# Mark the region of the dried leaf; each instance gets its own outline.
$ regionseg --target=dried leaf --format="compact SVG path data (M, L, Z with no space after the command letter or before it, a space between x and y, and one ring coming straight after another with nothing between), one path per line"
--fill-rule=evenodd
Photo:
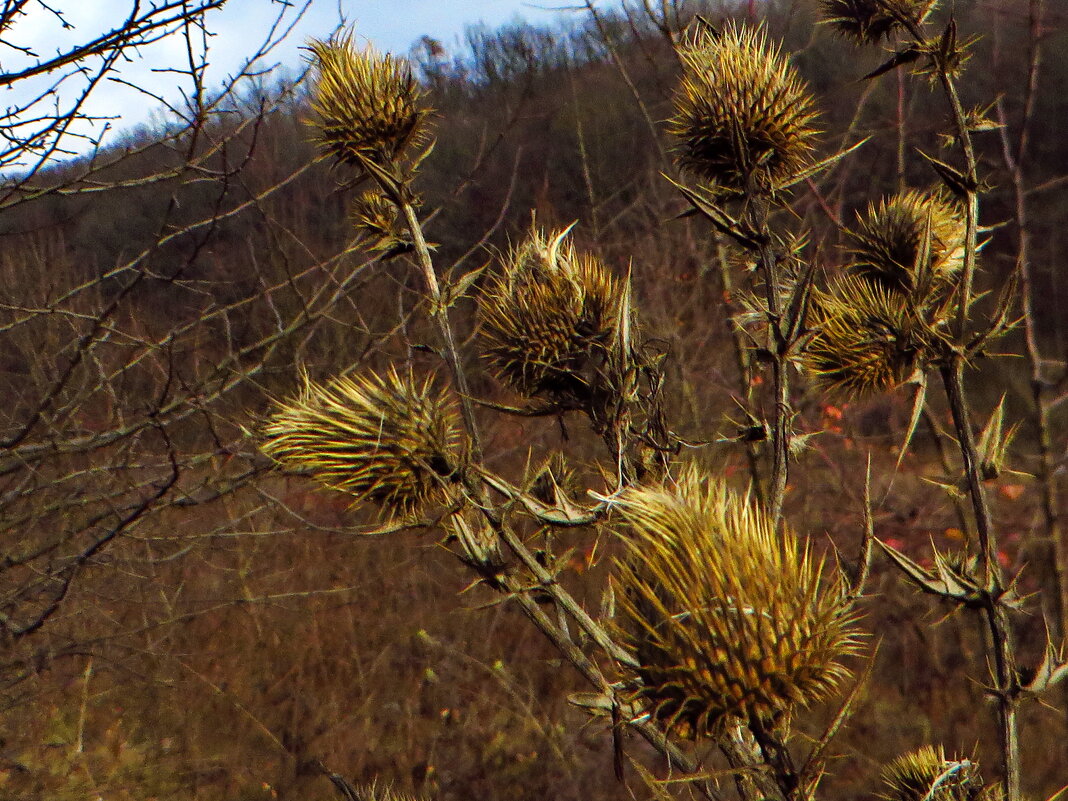
M950 165L940 160L926 154L921 151L917 151L932 166L949 190L959 197L964 197L978 190L978 184L968 178L958 170Z
M927 384L926 374L921 372L916 381L916 387L913 400L913 405L908 428L895 466L895 473L899 470L907 452L913 436L918 426L925 405Z
M777 184L775 188L780 191L793 186L835 165L846 156L852 153L868 142L871 137L866 137L850 147L807 167L801 171L793 175L784 182Z
M897 52L888 60L871 72L865 75L861 80L868 80L873 79L893 70L900 66L914 62L922 56L922 51L915 45L910 45Z
M669 176L663 176L687 198L697 211L707 218L718 231L730 237L744 247L752 250L760 247L761 243L755 233L745 229L742 224L718 207L714 200L700 192L676 181Z

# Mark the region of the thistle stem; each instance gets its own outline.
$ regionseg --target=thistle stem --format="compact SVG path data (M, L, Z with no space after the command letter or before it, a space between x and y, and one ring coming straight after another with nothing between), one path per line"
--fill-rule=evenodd
M749 349L744 341L738 327L732 323L737 311L733 298L734 288L726 253L726 248L718 235L714 235L717 268L728 314L727 322L732 343L738 374L741 397L744 401L744 412L750 414L753 391L753 360ZM747 437L745 443L747 462L752 485L758 502L762 505L766 505L765 489L762 480L757 444Z
M401 202L399 206L413 240L416 259L427 286L427 291L434 309L434 317L445 346L445 358L455 383L460 399L462 417L471 440L473 460L480 463L482 456L482 446L468 383L462 366L448 314L448 310L442 302L442 294L430 253L414 208L409 202Z
M963 372L966 359L968 311L972 298L978 246L979 186L976 156L962 103L946 56L940 54L934 58L937 74L952 113L956 134L965 165L965 185L962 189L965 203L966 237L963 269L958 291L958 345L940 369L962 457L979 542L982 579L982 609L989 634L993 660L992 675L997 706L1003 764L1003 790L1006 801L1019 801L1021 775L1017 714L1020 689L1017 676L1012 628L1003 599L1004 582L997 559L997 544L989 506L981 479L979 462L964 389ZM910 22L907 27L917 44L923 45L926 40L921 26Z
M768 509L775 526L780 524L788 479L789 465L790 429L792 414L789 393L787 354L790 347L783 332L783 306L780 287L781 280L775 248L770 244L769 213L766 199L760 198L753 202L750 210L751 224L762 240L757 252L759 270L764 281L768 323L767 349L771 357L775 414L772 430L772 465L768 491L769 502Z
M578 648L568 635L557 626L526 591L509 578L502 580L502 588L518 601L524 614L575 668L614 705L625 706L625 702L607 680L598 666ZM627 721L627 725L636 730L646 741L666 757L670 765L686 774L697 774L701 767L671 742L663 731L648 719L641 717ZM695 784L700 793L711 801L722 801L722 797L709 780L698 780Z
M1003 600L1004 584L997 558L997 545L988 502L981 481L980 466L963 385L964 356L956 354L940 369L961 453L979 541L982 576L982 610L990 637L993 660L992 678L997 705L1003 763L1003 788L1007 801L1019 801L1021 776L1017 712L1020 689L1018 682L1012 629Z
M483 512L499 537L535 576L541 586L609 657L622 664L633 665L635 660L600 627L567 591L563 589L508 526L502 523L486 501L484 488L470 487ZM400 206L413 240L416 259L424 277L429 297L435 308L435 316L445 347L445 356L461 399L462 414L472 442L473 459L480 462L482 453L476 420L465 374L462 369L447 311L441 302L442 295L429 251L414 209L409 202L401 202ZM508 575L498 577L500 590L517 600L523 612L557 649L586 679L615 704L622 703L615 691L596 664L585 655L565 632L546 615L525 587L521 587ZM640 718L627 723L668 759L669 764L687 774L697 774L700 766L680 750L652 720ZM711 801L721 801L721 797L710 782L703 780L695 782L701 793ZM770 796L766 792L753 795L751 801Z

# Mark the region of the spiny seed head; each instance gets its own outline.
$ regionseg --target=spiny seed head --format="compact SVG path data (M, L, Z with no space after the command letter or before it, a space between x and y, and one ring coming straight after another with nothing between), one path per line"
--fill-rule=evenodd
M813 100L806 87L777 46L769 43L764 29L730 25L721 34L702 29L679 52L683 67L682 79L674 97L675 114L669 121L669 131L680 140L678 163L708 182L736 191L772 191L808 164L816 131L811 125L814 119Z
M897 294L877 283L858 276L846 276L837 280L828 291L816 293L813 299L810 325L816 332L806 349L805 363L817 382L830 391L850 396L860 396L892 389L910 377L926 356L929 343L928 329L919 322L912 307Z
M263 451L286 467L306 471L326 486L356 495L357 502L374 501L390 516L412 514L440 492L442 482L450 480L459 468L458 425L454 403L428 379L422 382L391 369L383 375L371 372L354 378L338 377L323 385L306 378L299 396L279 404L264 430Z
M312 96L313 124L319 131L318 141L323 148L341 162L361 167L366 159L384 167L399 158L407 146L424 138L429 110L421 106L422 92L407 62L388 54L380 54L371 47L357 49L351 29L326 41L313 40L310 45L314 85Z
M377 781L369 785L364 785L357 790L355 797L361 801L422 801L421 798L398 792L389 787L380 787Z
M917 750L900 756L884 768L882 776L887 788L884 797L892 801L975 801L984 790L977 763L967 759L947 759L942 747L925 746Z
M823 19L843 36L856 40L859 44L878 43L906 24L921 25L937 4L936 0L821 0Z
M918 273L924 272L932 276L935 284L945 285L961 267L964 259L966 226L963 211L958 205L940 193L932 194L914 190L908 190L870 205L865 215L858 215L857 227L849 232L855 272L879 283L889 289L907 293L916 289Z
M360 244L372 251L379 252L388 258L410 251L413 247L410 235L401 219L396 205L378 190L369 190L362 193L353 201L350 211L350 218L356 230Z
M618 508L627 527L625 556L617 563L621 628L640 663L641 695L657 717L687 737L713 736L732 719L771 719L832 695L849 672L839 660L856 652L859 638L853 627L855 618L844 604L840 579L821 582L822 566L790 532L780 533L765 511L691 467L673 487L632 489L621 498Z
M590 254L578 252L566 238L568 230L546 233L534 228L525 240L506 258L501 274L486 285L479 303L480 332L484 356L497 378L525 397L545 397L560 401L587 398L596 372L616 343L622 316L629 314L623 284L615 279L601 261Z

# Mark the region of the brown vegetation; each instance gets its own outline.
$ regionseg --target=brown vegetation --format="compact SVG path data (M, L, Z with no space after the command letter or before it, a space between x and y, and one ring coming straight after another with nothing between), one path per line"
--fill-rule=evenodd
M1059 679L1068 617L1068 540L1064 531L1065 283L1056 276L1065 241L1068 153L1058 130L1068 87L1063 11L1038 0L960 4L722 1L577 12L558 28L473 29L461 54L426 38L413 51L416 82L392 59L387 81L345 80L396 97L386 131L350 97L310 100L302 82L241 82L214 99L196 91L175 130L48 168L33 160L57 148L62 116L10 148L0 203L0 573L0 798L325 799L374 781L444 800L456 798L773 797L886 795L915 800L950 766L945 798L1009 795L1047 798L1064 784L1065 693ZM682 463L764 503L755 543L785 519L797 538L754 559L725 547L713 574L699 572L724 510L704 509L700 534L664 550L696 561L643 563L616 533L701 506L686 494L642 506L639 488L601 525L619 490L683 473L692 496L701 482ZM703 81L719 81L731 36L766 58L756 76L781 88L750 102L751 81L702 106ZM175 4L161 31L194 43L201 5ZM678 652L711 662L741 630L762 645L694 673ZM804 603L756 575L788 561ZM714 748L728 718L742 714L755 739ZM118 54L155 30L151 15L110 46ZM829 745L814 752L847 697L851 714ZM704 577L708 600L689 610L681 588ZM341 492L316 489L308 478L326 461ZM324 397L341 411L301 439ZM819 560L842 605L828 601L812 578ZM751 611L767 601L785 612L772 627ZM392 416L390 449L376 450L377 422ZM17 30L18 3L0 12L0 31ZM730 27L759 11L765 33ZM747 140L731 103L762 133ZM679 74L714 65L676 93Z

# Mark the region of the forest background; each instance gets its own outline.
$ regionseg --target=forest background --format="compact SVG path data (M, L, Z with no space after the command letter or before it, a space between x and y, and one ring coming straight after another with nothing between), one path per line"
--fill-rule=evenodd
M218 95L199 84L167 124L147 126L88 156L26 169L26 154L47 154L64 122L45 114L32 137L9 110L0 208L0 578L0 798L327 799L334 793L320 767L439 798L616 798L628 792L613 776L612 737L567 700L582 684L511 604L478 587L426 529L364 537L375 517L299 477L281 476L255 443L272 400L293 393L304 370L316 379L391 362L435 366L417 277L404 254L378 254L356 240L348 212L352 193L312 143L305 85L250 71ZM817 2L678 3L673 29L646 4L615 11L579 10L561 25L472 29L460 53L424 37L410 54L434 112L435 145L417 181L437 261L464 273L505 253L531 225L567 226L619 276L630 270L642 328L665 352L674 425L702 461L745 484L748 429L738 401L766 378L738 352L734 325L745 264L719 269L721 247L668 181L675 144L664 129L679 68L668 39L696 14L764 20L816 95L828 153L869 138L860 150L795 190L790 209L822 271L843 263L841 226L885 193L938 184L939 176L915 151L937 152L947 125L937 94L897 69L864 81L887 56L880 47L860 52L816 20ZM1041 661L1047 630L1064 634L1062 533L1067 287L1059 265L1068 245L1067 35L1068 10L1058 3L958 0L937 13L955 18L961 37L980 33L964 86L966 100L1002 124L977 138L985 182L983 280L992 297L1027 260L1018 313L1027 317L1004 341L969 376L978 406L991 410L1004 395L1006 421L1022 420L994 492L1003 563L1036 599L1019 647L1027 665ZM794 392L800 432L814 434L791 477L785 513L803 535L852 555L862 541L867 460L876 464L874 533L915 560L961 544L965 529L933 431L949 430L947 413L934 400L899 462L913 403L908 390L868 400L831 399L801 384ZM881 765L928 741L997 765L981 678L961 681L984 657L974 621L910 589L887 559L875 556L863 624L882 638L854 718L836 740L823 795L841 799L878 792ZM485 451L504 474L563 447L591 474L597 443L564 417L487 417ZM1044 799L1064 785L1065 696L1054 692L1024 708L1025 791ZM592 609L599 608L614 547L604 534L583 527L569 533L567 586ZM507 404L507 394L470 358L474 395ZM189 42L187 73L195 79L202 59L195 25L163 29ZM663 768L640 740L625 747L654 770ZM460 299L457 307L473 328L472 304Z

